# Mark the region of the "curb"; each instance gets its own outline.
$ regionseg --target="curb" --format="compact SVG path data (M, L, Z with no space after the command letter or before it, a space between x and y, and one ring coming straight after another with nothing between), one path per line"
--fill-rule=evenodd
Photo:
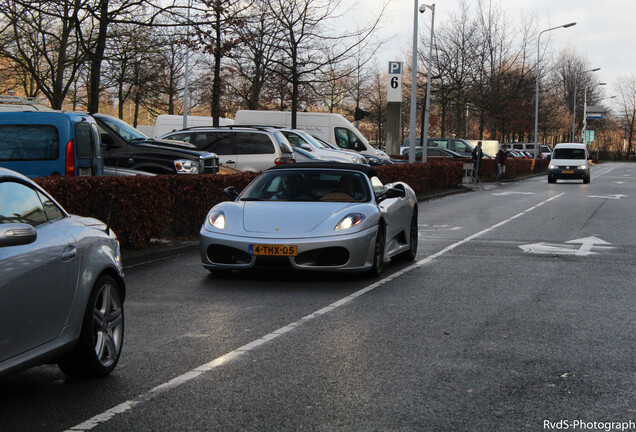
M185 241L169 242L163 245L152 246L146 249L141 249L137 250L131 249L121 249L122 261L124 269L143 264L161 260L178 255L193 251L198 250L199 244L199 240L189 240Z

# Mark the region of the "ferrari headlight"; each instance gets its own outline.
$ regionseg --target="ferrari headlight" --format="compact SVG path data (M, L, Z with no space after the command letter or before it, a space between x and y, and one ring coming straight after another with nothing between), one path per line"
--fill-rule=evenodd
M175 169L178 174L199 174L199 165L198 161L186 160L181 159L174 161Z
M208 217L208 222L213 226L216 228L220 229L224 229L225 227L225 219L224 212L217 210L210 212L210 213Z
M335 226L334 230L348 229L352 227L357 225L363 221L365 217L362 213L353 213L346 216Z

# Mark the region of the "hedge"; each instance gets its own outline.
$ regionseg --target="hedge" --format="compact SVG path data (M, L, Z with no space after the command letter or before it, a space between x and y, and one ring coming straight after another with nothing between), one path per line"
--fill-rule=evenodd
M151 238L196 237L209 209L217 203L229 199L223 192L226 187L233 186L240 191L257 176L253 172L228 175L170 175L122 177L110 176L84 177L48 177L35 180L45 189L70 213L109 221L111 227L117 234L122 246L136 248L145 247ZM379 175L385 182L405 181L418 193L442 188L455 187L461 182L463 161L430 161L425 163L384 165L376 168ZM548 165L542 161L523 160L508 162L507 177L533 171L544 170ZM484 161L483 176L494 176L496 169L493 161Z

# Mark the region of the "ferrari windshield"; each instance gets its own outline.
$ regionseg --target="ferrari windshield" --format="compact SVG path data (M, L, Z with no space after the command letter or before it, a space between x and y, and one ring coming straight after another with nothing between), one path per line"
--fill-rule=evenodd
M286 169L265 172L247 187L240 196L239 201L300 201L313 202L317 201L338 202L368 202L371 196L366 176L362 173L350 171L318 170L296 170Z

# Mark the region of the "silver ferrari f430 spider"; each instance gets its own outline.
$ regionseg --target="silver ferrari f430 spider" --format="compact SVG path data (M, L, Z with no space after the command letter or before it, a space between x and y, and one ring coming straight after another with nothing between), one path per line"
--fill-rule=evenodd
M218 270L247 269L254 267L277 267L324 271L367 271L376 276L380 275L387 259L398 257L407 260L415 260L418 240L418 222L417 199L412 189L402 181L384 185L372 167L354 164L315 162L279 165L264 172L250 183L239 195L232 187L225 190L234 200L217 204L210 210L200 232L200 247L203 266L213 272Z

